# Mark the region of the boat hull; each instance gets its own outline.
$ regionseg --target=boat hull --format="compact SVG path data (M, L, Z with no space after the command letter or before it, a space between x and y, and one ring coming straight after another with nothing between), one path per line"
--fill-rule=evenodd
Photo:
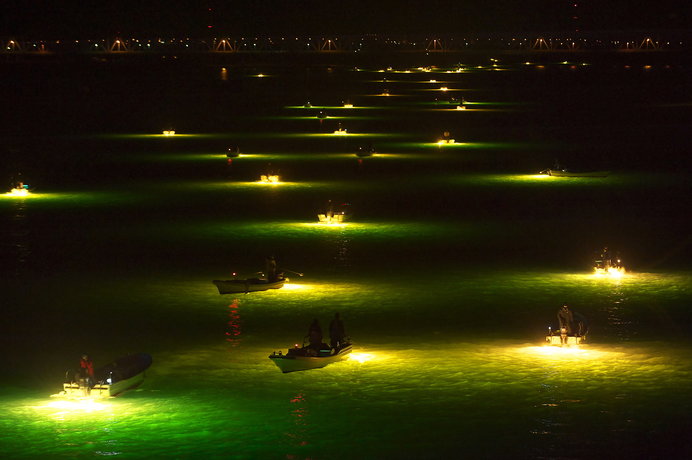
M546 338L546 342L550 345L560 346L565 345L580 345L586 342L586 336L567 336L564 344L560 335L547 335Z
M152 362L151 356L146 353L137 353L120 358L113 362L94 371L94 378L97 383L90 387L83 381L77 381L65 382L63 385L63 394L68 397L107 397L116 396L126 391L134 388L140 385L144 380L145 376L145 372L150 366Z
M268 282L265 280L254 279L238 280L212 280L213 284L217 287L219 294L244 293L259 291L265 291L271 289L279 289L283 287L287 279L283 278L273 282Z
M560 177L607 177L610 173L610 171L581 171L555 170L550 169L546 172L551 176Z
M268 358L284 373L294 372L325 367L329 364L343 360L352 350L352 345L349 344L340 349L337 354L329 354L332 350L321 350L317 356L292 356L291 354L281 355L272 354Z
M345 222L346 218L346 215L341 213L336 213L331 215L323 214L318 214L318 221L321 223L341 223Z

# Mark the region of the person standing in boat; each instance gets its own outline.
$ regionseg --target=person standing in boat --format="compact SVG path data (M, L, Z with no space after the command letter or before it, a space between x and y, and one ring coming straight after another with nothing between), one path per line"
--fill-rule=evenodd
M322 347L323 335L318 319L314 319L309 328L308 335L309 344L309 348L314 350L318 350Z
M601 253L600 258L604 267L603 268L607 269L611 267L612 265L612 256L608 248L609 247L604 247Z
M572 333L574 318L573 314L566 303L558 310L557 316L559 323L559 328L562 335L563 329L564 329L567 335L572 335Z
M80 360L79 378L85 380L87 384L87 386L91 387L94 377L94 371L93 362L87 354L83 354Z
M330 335L330 344L332 349L336 350L343 344L345 336L345 330L343 322L340 317L340 315L337 311L334 316L330 323L329 329Z
M267 257L265 262L266 266L266 277L268 282L271 283L276 282L278 279L276 262L274 256Z
M328 200L328 202L325 211L325 215L327 219L328 222L331 222L334 216L334 212L332 200Z

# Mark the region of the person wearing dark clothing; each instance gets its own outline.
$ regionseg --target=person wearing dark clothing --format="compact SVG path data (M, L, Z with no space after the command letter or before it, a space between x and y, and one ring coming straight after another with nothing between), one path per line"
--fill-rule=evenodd
M340 318L339 313L335 313L334 318L331 320L329 328L330 336L330 342L331 348L336 349L344 342L345 335L345 331L343 322Z
M277 271L277 267L275 259L272 255L266 258L266 277L268 282L271 283L278 281Z
M314 319L309 328L308 334L309 342L309 347L319 351L322 345L323 336L321 328L317 319Z
M574 318L572 311L570 310L567 304L563 304L563 306L558 310L557 317L559 322L559 326L561 333L564 328L566 331L566 335L572 335L572 333Z
M587 318L583 315L578 312L574 311L573 313L574 323L575 335L580 337L584 337L587 335L589 326Z

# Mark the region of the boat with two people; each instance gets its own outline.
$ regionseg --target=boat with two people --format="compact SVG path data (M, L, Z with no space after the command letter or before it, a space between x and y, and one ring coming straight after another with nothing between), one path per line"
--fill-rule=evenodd
M343 323L337 312L330 323L330 345L322 342L322 333L317 318L311 323L308 334L304 337L302 346L295 344L293 348L287 350L286 354L274 351L268 358L284 373L321 368L344 359L352 350L353 346L350 338L346 336Z
M580 345L586 343L589 326L588 322L585 316L573 310L564 302L557 313L558 324L558 328L555 332L552 327L548 327L548 333L546 337L546 341L548 345L565 346Z

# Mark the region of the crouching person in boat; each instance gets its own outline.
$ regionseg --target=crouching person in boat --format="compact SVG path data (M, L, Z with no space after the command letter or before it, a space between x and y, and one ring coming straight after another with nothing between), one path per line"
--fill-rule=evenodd
M345 337L345 331L344 324L340 317L340 315L337 311L334 316L330 323L329 329L330 333L330 344L335 353L338 351L339 347L343 345Z

